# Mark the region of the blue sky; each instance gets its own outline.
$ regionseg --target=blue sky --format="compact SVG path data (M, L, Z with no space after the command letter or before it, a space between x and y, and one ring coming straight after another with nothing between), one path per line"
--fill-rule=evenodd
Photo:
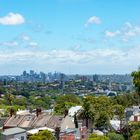
M7 0L0 0L0 74L18 74L25 70L33 69L37 71L42 71L46 72L53 71L60 71L66 73L90 74L97 73L108 74L115 73L130 73L138 68L140 57L140 13L140 0L131 0L19 0L15 0L11 1Z

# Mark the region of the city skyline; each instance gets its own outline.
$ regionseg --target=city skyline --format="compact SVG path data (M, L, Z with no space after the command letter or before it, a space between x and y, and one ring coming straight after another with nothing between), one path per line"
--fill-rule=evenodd
M0 71L0 75L15 74L19 74L24 70L28 70L32 69L36 71L44 71L42 72L56 71L68 74L91 74L95 73L100 74L128 74L137 69L139 66L140 54L139 56L140 48L140 15L139 17L140 9L139 10L140 0L131 1L129 0L124 1L120 0L115 1L111 0L54 0L29 0L31 1L23 0L19 1L15 0L11 2L7 0L0 0Z

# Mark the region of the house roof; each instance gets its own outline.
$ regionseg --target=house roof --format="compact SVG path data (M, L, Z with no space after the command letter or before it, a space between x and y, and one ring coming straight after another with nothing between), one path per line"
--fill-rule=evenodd
M64 118L63 116L58 116L52 115L48 121L46 122L45 126L46 126L53 129L53 128L60 127L62 122Z
M35 128L46 127L54 129L57 127L59 127L63 126L63 128L65 127L70 128L74 128L70 126L73 126L72 122L73 123L70 119L71 118L65 117L64 119L64 116L54 115L50 115L46 113L42 113L38 116L37 116L34 114L17 115L13 116L7 120L5 124L4 123L4 128L13 127L18 127L26 129L31 129Z
M71 118L68 116L66 116L63 120L61 124L61 129L74 128L75 128L75 125Z
M21 128L15 127L17 128L13 128L5 129L2 133L2 135L10 135L22 133L26 132L27 131Z
M13 116L9 118L8 119L4 125L5 126L11 127L15 127L19 125L20 122L24 119L24 115L15 115L17 116Z
M4 124L7 119L8 118L3 117L5 118L0 118L0 127L3 127Z

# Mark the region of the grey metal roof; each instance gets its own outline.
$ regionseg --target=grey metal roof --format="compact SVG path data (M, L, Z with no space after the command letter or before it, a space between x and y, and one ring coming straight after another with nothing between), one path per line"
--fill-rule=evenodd
M21 128L15 127L17 128L13 128L5 129L2 133L2 135L10 135L22 133L26 132L27 131Z

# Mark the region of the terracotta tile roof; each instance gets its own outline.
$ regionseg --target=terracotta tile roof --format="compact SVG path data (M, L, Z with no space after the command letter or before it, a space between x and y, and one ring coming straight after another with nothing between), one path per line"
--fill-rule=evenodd
M36 118L34 122L32 122L32 127L41 127L46 126L46 124L49 120L51 117L51 115L42 114L37 117Z
M51 116L51 118L49 120L46 124L47 127L52 128L60 127L61 125L61 123L64 117L62 116L53 116L55 115Z
M13 127L18 126L18 125L22 120L24 117L23 115L15 115L17 116L13 116L9 118L8 118L5 125L8 126Z
M4 127L8 128L6 127L16 127L16 126L27 129L37 128L46 126L47 127L54 129L56 127L60 127L64 117L63 116L49 115L45 113L43 113L38 116L38 117L34 114L33 114L17 115L13 116L7 120L4 126Z

